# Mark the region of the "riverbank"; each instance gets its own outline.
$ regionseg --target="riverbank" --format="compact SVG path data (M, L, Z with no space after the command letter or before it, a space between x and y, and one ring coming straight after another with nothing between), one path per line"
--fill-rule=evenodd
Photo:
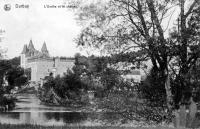
M173 129L175 128L161 127L162 126L154 127L123 127L107 126L50 126L44 127L46 126L32 125L14 125L4 124L0 124L0 129Z
M16 98L14 95L6 94L2 96L1 95L0 107L0 111L6 111L11 110L15 107L15 103L17 99Z

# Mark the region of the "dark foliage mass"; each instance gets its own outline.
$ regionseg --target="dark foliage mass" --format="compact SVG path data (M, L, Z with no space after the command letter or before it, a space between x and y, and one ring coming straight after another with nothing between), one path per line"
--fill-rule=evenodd
M113 87L118 85L120 82L120 78L119 74L120 75L118 71L111 68L105 68L103 72L101 74L101 80L100 80L104 87L105 91L109 91L113 89Z
M10 85L15 85L15 78L16 80L18 77L18 79L16 83L22 85L19 83L23 83L25 79L23 79L25 78L21 76L24 75L24 71L23 69L19 67L20 63L20 59L19 57L15 57L15 58L7 60L0 60L0 74L1 72L0 82L1 86L3 82L3 78L5 75L7 80L8 79L9 86ZM20 79L20 77L21 77L23 78Z
M25 76L24 75L24 69L23 69L19 67L20 63L20 59L19 57L15 57L15 58L7 60L0 60L0 105L8 105L13 107L13 106L15 102L14 98L8 98L3 95L6 94L10 93L11 90L16 86L20 87L20 86L24 85L27 81L27 77ZM8 86L4 87L3 84L5 84L5 80L7 80L8 84Z
M15 57L11 59L7 60L11 63L9 64L13 64L11 65L16 67L20 66L20 55L19 57Z
M43 87L44 87L44 89L48 92L50 88L53 88L59 97L66 99L76 99L76 97L80 97L79 94L81 90L82 89L86 86L83 84L78 76L72 72L70 71L68 71L68 73L62 77L58 76L54 78L52 77L47 77L47 80Z
M70 101L79 102L84 102L82 101L88 102L88 98L87 95L89 91L93 91L94 92L96 97L99 98L105 97L108 93L114 89L118 88L120 87L116 87L120 82L121 77L118 71L111 68L107 68L106 65L107 63L106 58L92 56L90 57L85 57L78 54L75 57L75 65L72 69L72 71L68 70L66 74L62 77L58 76L54 78L51 76L46 77L46 81L43 86L44 90L44 91L43 95L47 95L47 94L51 88L52 89L56 92L57 95L63 99ZM43 96L47 98L49 97L47 96Z
M142 98L146 99L149 105L149 106L156 107L166 107L166 98L165 100L166 96L165 88L164 84L165 86L163 79L164 79L159 72L159 71L154 70L156 69L151 69L150 73L147 76L145 80L141 83L139 87L139 91L141 92Z
M27 81L27 77L24 76L24 69L23 69L19 67L15 67L10 69L6 72L6 79L8 80L8 84L11 86L20 86L26 83Z

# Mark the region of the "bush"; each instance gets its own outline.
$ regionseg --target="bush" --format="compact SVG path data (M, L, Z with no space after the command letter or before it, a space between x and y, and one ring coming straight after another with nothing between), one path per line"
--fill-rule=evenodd
M113 87L119 84L121 79L119 78L121 78L119 72L116 70L111 68L108 68L104 69L104 70L101 75L101 80L100 80L103 85L105 90L108 91L112 89L113 89Z
M137 96L136 92L135 92L130 89L129 89L131 86L129 88L124 88L122 87L127 87L127 84L130 84L124 81L121 81L119 84L115 85L116 89L111 90L98 104L98 108L105 110L108 112L115 112L115 113L120 115L122 119L126 121L129 120L136 120L136 115L138 103Z
M119 82L117 83L113 83L112 89L108 92L107 96L105 96L99 104L99 108L101 108L108 111L113 111L117 113L122 116L122 117L125 121L130 120L135 120L147 122L152 122L159 123L164 121L167 122L171 121L172 116L166 112L166 103L165 99L166 97L165 90L164 86L162 82L162 76L160 76L160 73L156 73L152 70L153 71L149 74L144 82L138 84L134 84L130 82L126 81L120 79L115 82ZM110 78L106 80L111 80L111 78ZM112 78L113 81L116 78Z
M60 104L66 103L64 101L72 102L72 101L76 102L81 100L81 96L80 92L82 91L83 87L85 87L85 84L83 84L78 76L72 72L70 71L68 71L68 73L62 77L58 76L54 78L50 76L46 78L46 81L43 86L43 89L40 89L39 94L40 98L43 98L40 100L43 100L51 102L53 96L54 97L56 96L54 95L52 95L51 89L53 89L54 92L55 90L56 95L62 99L62 100Z
M11 109L15 107L15 104L16 98L12 97L8 97L2 96L0 99L0 106L3 106L8 105L8 108Z
M162 79L164 79L161 74L157 71L153 69L152 69L148 75L147 76L145 80L140 84L139 89L140 94L142 98L146 100L149 106L154 107L164 107L162 108L166 107L166 95L165 86L164 82L166 82Z
M172 114L168 112L167 111L166 98L165 83L164 85L165 80L163 79L165 79L160 72L152 68L150 72L147 76L145 80L138 86L139 93L141 97L145 102L145 109L144 114L146 118L148 121L150 120L158 123L163 121L168 122L170 122L172 119Z
M26 82L27 84L27 77L23 76L21 76L17 78L13 81L15 81L15 85L20 87L21 86L25 84Z

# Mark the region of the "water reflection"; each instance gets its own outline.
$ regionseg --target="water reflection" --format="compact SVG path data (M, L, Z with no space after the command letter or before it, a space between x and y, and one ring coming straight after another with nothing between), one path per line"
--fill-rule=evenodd
M73 125L102 125L102 122L108 122L110 123L118 119L115 119L119 116L115 114L117 113L90 112L92 113L80 112L66 112L70 110L68 110L64 107L50 106L42 104L35 94L19 94L17 97L18 101L17 101L15 109L9 112L1 112L0 115L0 123L11 124L34 124L47 126L56 125L54 126Z
M116 115L112 113L90 113L72 112L7 112L3 113L0 113L0 123L11 124L34 124L48 126L54 125L58 126L69 125L85 125L89 124L94 125L100 125L102 124L101 121L103 119L106 121L112 121L113 118L116 118Z

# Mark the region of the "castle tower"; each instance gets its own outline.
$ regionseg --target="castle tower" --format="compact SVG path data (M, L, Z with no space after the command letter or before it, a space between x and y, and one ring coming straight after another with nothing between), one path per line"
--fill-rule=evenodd
M28 52L28 50L27 45L24 45L24 47L21 53L20 58L20 66L23 68L25 68L26 64L26 55Z
M21 58L20 63L21 67L22 67L31 71L31 81L33 81L37 82L49 75L49 73L53 73L54 76L60 75L63 76L69 68L70 70L74 64L74 60L73 59L61 58L56 58L50 57L47 47L46 43L44 42L41 48L41 51L36 50L34 47L32 40L30 40L28 45L24 45L24 47L20 55Z
M32 40L32 38L29 43L28 48L30 51L34 51L35 50Z
M30 40L28 47L29 52L29 56L34 56L35 54L36 49L34 47L32 40Z
M42 54L43 54L49 57L49 53L47 49L46 43L44 42L42 47L41 50Z

